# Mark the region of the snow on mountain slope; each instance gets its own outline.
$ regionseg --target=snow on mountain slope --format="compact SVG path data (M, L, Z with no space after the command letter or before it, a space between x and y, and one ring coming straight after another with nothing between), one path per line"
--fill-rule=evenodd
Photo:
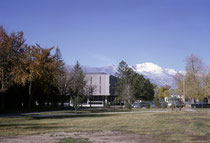
M151 63L144 63L142 64L138 64L131 66L132 69L138 73L142 75L146 78L150 79L151 82L160 86L166 85L170 85L171 87L175 87L174 79L173 78L175 74L176 76L177 71L173 69L166 69L162 68L159 66L155 64ZM117 72L117 66L113 65L109 65L111 66L100 67L96 67L82 66L83 70L86 72L102 72L113 75ZM183 71L179 71L182 73L183 73ZM71 66L70 66L71 68L73 67Z
M146 78L150 79L151 82L156 84L160 86L165 85L171 85L169 86L174 87L175 85L173 76L176 75L177 71L173 69L164 69L159 66L152 63L144 63L142 64L138 64L131 67L135 70L133 71L135 71L140 74L144 75Z
M131 67L135 70L135 71L140 73L145 72L146 72L161 73L163 70L161 67L152 63L145 63L141 64L137 64Z

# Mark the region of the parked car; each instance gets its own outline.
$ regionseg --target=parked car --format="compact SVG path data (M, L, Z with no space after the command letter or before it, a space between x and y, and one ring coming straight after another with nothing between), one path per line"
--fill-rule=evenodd
M209 104L205 102L198 102L190 105L192 106L190 107L195 108L210 108L210 104Z
M150 108L154 108L155 106L154 102L153 101L149 101L150 104Z
M169 108L170 107L174 104L175 107L180 108L181 107L182 108L186 105L180 101L175 101L177 102L172 102L168 103Z
M148 102L150 104L150 108L154 108L155 106L153 101L147 101L145 102L136 102L132 104L132 107L135 108L139 108L146 107L146 103Z
M140 108L145 107L146 103L147 102L136 102L132 104L132 107L135 108Z
M175 107L180 108L181 107L182 108L186 105L184 103L180 102L176 102L175 105Z
M164 101L160 101L160 106L163 108L167 108L168 107L168 103Z

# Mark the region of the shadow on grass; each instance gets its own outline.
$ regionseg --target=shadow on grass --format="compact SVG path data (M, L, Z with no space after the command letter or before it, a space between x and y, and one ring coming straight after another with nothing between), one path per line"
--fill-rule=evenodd
M24 113L20 114L22 113L16 113L14 114L10 114L0 115L0 118L17 118L28 117L30 116Z
M39 115L31 117L34 119L57 119L72 118L85 118L90 117L94 118L98 117L96 118L102 117L117 116L113 114L103 114L93 115L89 114L91 115L81 114L77 114L73 115L58 115L44 116L39 116Z
M11 124L0 124L0 127L19 127L30 126L28 125L33 126L38 126L40 124L15 124L9 123Z
M7 128L7 127L12 129L13 128L18 128L25 129L29 130L27 129L38 130L50 130L60 128L69 128L65 126L57 126L54 124L42 125L44 124L33 124L29 123L27 124L2 124L1 123L0 128L2 127L3 128Z
M91 113L95 113L106 112L128 112L132 110L124 109L99 109L97 110L90 110Z
M79 110L76 112L81 113L96 113L111 112L126 112L131 111L131 110L120 108L83 108ZM63 111L66 113L75 113L74 110L69 110L71 111Z
M24 129L28 129L39 130L47 130L58 129L59 127L59 129L63 128L61 129L67 128L69 127L61 126L47 126L39 125L37 126L29 126L24 128Z
M74 138L68 137L70 138L65 138L60 140L58 143L92 143L86 138L76 138L78 139Z
M1 114L0 113L0 117L4 117L8 118L6 117L13 118L25 117L38 116L45 115L60 114L60 112L62 116L62 112L64 114L71 114L75 113L75 111L72 109L67 110L67 109L65 110L55 110L49 111L51 110L44 111L46 110L41 111L37 110L37 111L35 110L29 113L29 112L18 113L17 111L17 113ZM79 113L95 113L112 112L126 112L130 111L130 110L119 108L81 108L81 109L77 111Z

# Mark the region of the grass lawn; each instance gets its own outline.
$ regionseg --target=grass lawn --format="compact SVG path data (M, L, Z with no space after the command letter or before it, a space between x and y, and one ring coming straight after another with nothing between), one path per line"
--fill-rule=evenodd
M120 108L83 108L77 111L76 112L77 113L94 113L109 112L124 112L131 111L126 109ZM36 113L37 112L33 113L28 113L28 115L54 115L54 114L58 115L75 113L75 112L74 110L62 110L60 111L48 111ZM139 111L142 109L137 109L137 111ZM135 110L136 109L132 110L135 111Z
M165 113L150 113L130 114L104 115L80 116L41 119L37 119L30 117L15 118L11 117L0 117L0 136L6 136L27 135L47 133L54 132L81 132L106 131L118 131L126 133L136 133L142 135L151 137L162 142L210 142L210 109L200 109L195 112L176 111ZM70 138L69 140L74 140Z

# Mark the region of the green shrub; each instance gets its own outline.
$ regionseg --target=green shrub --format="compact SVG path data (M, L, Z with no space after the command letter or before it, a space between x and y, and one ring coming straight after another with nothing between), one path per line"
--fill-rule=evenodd
M156 108L160 108L160 103L158 98L156 96L154 99L154 103Z
M131 104L130 103L126 103L125 106L125 108L131 110L132 108Z
M138 104L137 107L138 108L142 108L142 104Z
M168 103L164 102L161 104L162 108L167 108L167 104Z
M150 107L150 103L148 102L146 102L145 106L148 110Z
M174 103L172 103L171 108L173 111L175 107L176 107Z
M82 102L82 98L79 96L75 96L77 97L72 97L71 100L72 101L75 112L76 113L79 108L79 107Z
M109 103L105 103L104 106L104 108L110 108L110 104Z

